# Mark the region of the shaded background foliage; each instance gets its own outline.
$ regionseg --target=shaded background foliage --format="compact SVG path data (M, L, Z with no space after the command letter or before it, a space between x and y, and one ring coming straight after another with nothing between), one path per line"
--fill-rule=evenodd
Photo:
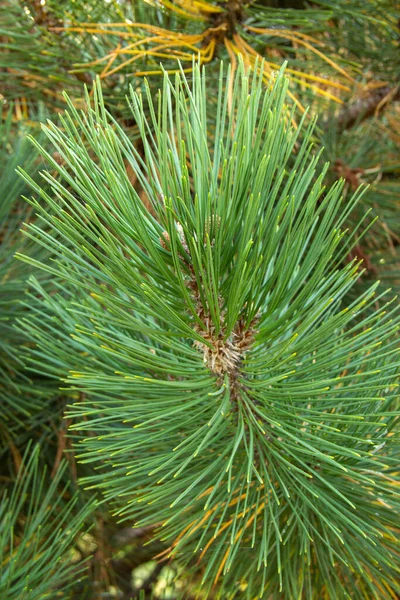
M27 1L5 0L0 7L0 87L1 109L0 152L1 167L0 246L0 353L2 486L12 498L10 516L22 530L35 506L27 509L15 478L26 471L27 493L33 499L40 484L36 471L45 473L43 486L49 489L49 505L53 504L49 483L54 481L63 504L73 512L76 527L65 528L64 563L71 565L72 573L85 573L89 576L62 589L57 573L47 582L49 592L72 598L129 598L154 591L155 597L188 598L198 593L197 577L176 559L167 567L151 560L167 546L159 539L152 540L151 526L132 528L133 522L119 524L106 503L88 510L87 499L94 494L77 487L77 478L93 476L92 464L77 463L71 446L84 433L78 429L67 433L76 416L65 417L66 406L86 399L82 390L60 389L59 376L71 367L60 353L45 369L26 370L20 348L34 349L32 334L13 325L29 313L36 322L48 322L49 314L42 315L43 299L56 299L69 293L53 277L39 271L30 263L13 260L16 251L50 264L54 257L51 250L36 245L18 232L23 223L33 223L37 218L21 196L30 194L24 180L14 172L19 164L35 182L43 170L56 178L65 158L41 137L39 123L50 117L55 121L66 105L61 91L66 90L76 106L84 108L84 84L90 87L96 74L101 79L105 105L143 157L142 140L126 100L130 85L143 92L145 75L154 94L161 85L160 61L168 71L176 70L179 58L190 81L193 54L207 67L209 81L215 80L215 93L208 93L209 106L216 106L219 60L224 59L237 69L239 52L249 66L259 57L265 58L265 85L287 59L291 101L298 106L298 119L306 105L321 116L313 133L316 151L324 145L321 163L329 160L328 184L344 178L344 195L348 200L361 182L370 186L346 223L352 232L368 208L371 227L345 260L362 259L365 271L357 284L357 295L379 278L381 289L400 290L399 254L400 220L398 211L400 198L399 5L395 1L321 0L310 4L299 0L247 2L163 1ZM33 557L20 555L18 570L0 583L12 599L8 581L20 582ZM49 150L53 164L43 159L25 137L29 132ZM126 164L129 180L148 207L149 198L135 172ZM63 513L54 509L47 517L54 528ZM28 278L33 273L38 278L25 302ZM57 306L55 300L51 326L59 333ZM17 531L13 545L22 548L29 545ZM1 540L4 556L11 551L9 539ZM45 544L48 536L45 530L38 543ZM75 488L78 495L70 505ZM32 441L41 446L33 451Z

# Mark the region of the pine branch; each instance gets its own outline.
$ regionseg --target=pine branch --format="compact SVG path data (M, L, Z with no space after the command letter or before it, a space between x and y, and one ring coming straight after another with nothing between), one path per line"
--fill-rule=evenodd
M134 519L138 527L155 526L154 534L169 546L163 556L191 566L195 556L205 598L216 592L222 598L336 596L338 591L358 600L370 597L390 598L399 591L395 569L398 468L398 442L394 432L398 411L398 306L376 294L376 284L347 301L360 275L357 261L344 262L362 234L344 228L362 192L342 200L343 182L324 189L327 166L318 171L319 157L311 155L312 124L303 117L299 127L293 125L294 112L287 108L287 82L281 73L268 91L263 88L263 67L248 75L242 63L231 81L220 71L217 103L211 119L208 112L208 80L196 65L190 82L181 71L172 82L166 75L156 104L148 87L143 96L131 90L131 109L144 149L139 153L122 127L106 111L99 83L87 99L87 112L78 112L71 101L59 127L51 123L43 128L62 161L34 141L42 157L59 175L43 172L45 187L22 175L40 199L30 201L42 220L28 227L27 236L53 254L51 264L20 255L20 259L52 275L58 292L50 295L32 278L32 296L41 298L42 308L19 322L24 332L36 345L29 352L30 368L62 379L75 391L85 394L69 411L82 435L79 459L100 468L85 479L86 485L99 489L121 519ZM145 207L127 171L130 165L152 208Z

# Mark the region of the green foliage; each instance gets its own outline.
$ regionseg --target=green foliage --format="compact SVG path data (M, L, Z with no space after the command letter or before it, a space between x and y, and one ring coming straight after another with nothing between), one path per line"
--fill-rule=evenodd
M207 97L210 83L196 65L191 82L180 72L173 81L166 74L156 103L148 86L143 97L131 89L130 108L140 134L143 152L139 152L124 130L105 108L99 83L82 113L71 102L58 127L51 122L43 128L49 142L62 160L55 160L51 151L33 142L50 169L43 172L43 188L25 172L21 174L39 197L30 201L40 219L27 227L27 235L52 255L51 262L18 255L53 276L54 292L49 294L32 278L31 298L40 298L38 307L20 321L22 331L38 345L30 350L30 369L62 379L82 397L68 410L81 437L80 460L98 468L84 480L87 487L100 489L121 520L134 519L139 526L156 525L155 533L170 546L166 554L191 567L197 557L205 596L224 598L390 598L400 590L396 579L399 444L393 430L396 417L399 313L394 301L375 297L376 283L352 301L345 300L360 275L358 260L344 260L360 238L346 231L346 222L363 193L342 200L343 181L324 189L327 166L319 170L319 157L311 152L312 123L303 115L299 127L293 125L294 111L287 107L287 82L280 73L273 86L264 92L262 64L249 76L242 65L231 80L221 67L215 112L209 121ZM129 169L133 171L141 190L130 180ZM377 299L385 306L372 311Z
M28 3L7 0L0 5L0 67L2 71L2 82L1 93L9 101L23 98L28 105L32 102L35 107L38 99L52 106L59 104L60 94L56 92L60 86L70 88L74 80L63 67L62 55L57 45L57 41L54 34L38 26L28 8Z
M28 445L24 459L19 468L18 475L10 490L3 493L0 506L0 565L0 596L9 600L20 600L24 598L31 600L43 600L47 598L66 598L68 589L84 576L85 564L81 561L74 560L74 541L78 533L82 532L85 521L93 510L94 506L90 501L84 508L76 511L77 495L71 496L67 489L59 489L60 480L66 468L65 461L59 468L51 482L48 481L49 475L41 466L40 447Z
M15 170L19 164L24 164L31 177L35 178L39 167L39 156L26 139L27 132L32 131L32 127L19 121L13 124L13 107L9 106L7 111L0 105L0 161L2 165L2 172L0 176L1 203L0 208L0 385L2 397L0 412L1 429L9 434L17 428L26 428L26 418L38 413L54 392L45 382L35 385L24 371L18 348L26 341L24 336L14 328L15 321L26 312L21 303L27 287L26 280L32 271L30 266L14 260L14 254L18 251L36 255L36 259L45 260L47 253L40 248L32 246L19 232L22 222L31 220L31 210L20 197L27 189L23 180L16 175ZM46 285L47 276L41 278L42 285Z
M400 223L398 217L398 212L400 205L400 163L396 145L392 139L386 134L384 122L377 118L362 121L353 129L340 130L337 122L333 117L328 128L320 138L320 142L324 147L323 159L330 162L330 184L342 177L345 181L345 194L351 196L358 187L363 184L368 186L361 205L349 221L349 225L356 226L361 216L361 212L369 208L374 216L379 215L378 224L365 242L371 247L381 248L400 238Z
M94 36L72 39L58 32L56 28L63 28L69 15L75 20L87 22L110 19L119 20L132 15L127 8L124 18L118 4L100 1L83 2L78 0L67 10L64 2L52 2L4 0L0 7L0 66L2 73L2 84L0 92L9 101L22 99L27 111L35 110L38 100L52 110L63 108L62 90L68 90L76 99L82 96L84 83L90 83L93 75L88 69L83 73L71 72L74 64L103 55L108 49L108 45L95 40ZM113 85L108 103L117 111L123 97Z
M243 55L247 64L253 65L257 58L264 58L265 80L269 80L284 61L288 61L287 74L291 79L291 94L294 101L306 107L317 96L339 102L355 90L359 92L366 82L378 80L394 86L398 79L398 8L392 0L353 0L350 8L348 0L322 0L309 5L304 1L294 8L287 7L285 2L230 0L225 1L197 0L145 0L125 1L75 0L71 2L28 0L6 0L0 8L0 66L3 70L6 95L10 99L23 97L30 101L40 98L50 107L61 107L61 91L67 89L74 97L81 97L83 82L90 83L95 73L104 80L104 94L107 106L113 113L126 116L123 100L130 82L140 87L142 74L161 74L160 61L166 69L176 70L180 59L190 72L193 54L204 63L213 63L217 72L219 59L230 60L234 68L237 63L237 54Z
M399 73L398 62L395 58L399 49L399 34L398 25L399 3L395 0L351 0L351 3L346 0L317 0L316 5L332 11L335 22L335 35L331 36L330 42L339 53L343 53L343 47L347 50L347 59L357 61L360 72L365 77L372 73L376 78L395 83L398 79ZM382 52L382 45L385 45L385 52Z
M0 446L2 486L15 501L0 534L3 553L13 538L12 593L2 587L10 554L1 559L0 597L32 598L21 589L30 573L34 597L65 597L86 600L140 597L158 599L252 598L280 599L392 598L399 595L395 514L398 510L397 347L399 272L399 164L400 122L398 1L389 0L258 0L129 0L5 0L0 7L0 165ZM93 526L90 534L54 538L52 529L66 508L75 523L94 488L102 490L106 502L84 521ZM59 126L46 125L47 137L39 134L37 122L64 109L63 89L73 101ZM221 57L237 71L240 53L246 67L257 65L255 79L218 72ZM318 126L285 106L295 103L320 114ZM51 512L28 513L39 486ZM289 88L282 80L264 97L263 85L270 86L285 59ZM55 555L72 568L57 589ZM162 70L179 71L179 59L187 78L162 82ZM207 65L207 82L192 71L193 55ZM65 486L79 477L86 483L72 501ZM87 560L88 579L75 576L77 556ZM40 553L28 552L40 538L50 568L45 572ZM19 197L27 193L27 181L36 191L32 209ZM83 84L90 84L97 73L102 83L84 99ZM18 483L13 480L24 451L30 470L21 469ZM27 543L23 527L26 522L38 524ZM52 479L63 454L70 465ZM41 446L30 460L27 454L38 440ZM28 237L19 232L23 221L30 225ZM26 132L36 137L36 148L26 142ZM14 172L19 164L25 169L25 181ZM72 451L74 442L82 461L77 464ZM259 57L265 58L262 84ZM247 100L246 84L254 94ZM5 531L14 522L14 535Z
M396 295L400 291L398 263L396 259L397 248L400 238L400 221L398 216L400 205L400 164L396 139L390 135L391 120L389 108L388 114L366 120L361 112L357 121L352 128L345 129L341 127L340 119L331 112L330 119L325 121L325 128L318 129L318 142L324 146L322 161L329 161L330 165L327 175L327 180L330 185L342 177L345 183L343 192L345 201L362 185L366 187L362 200L348 216L347 225L352 232L357 227L364 214L369 211L367 220L372 226L367 235L350 253L349 258L355 255L362 259L365 272L354 291L357 293L377 279L380 280L379 292L391 287Z

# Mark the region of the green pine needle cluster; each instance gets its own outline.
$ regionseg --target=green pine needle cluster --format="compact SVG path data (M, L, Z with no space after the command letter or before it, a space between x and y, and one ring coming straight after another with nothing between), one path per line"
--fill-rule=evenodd
M0 103L0 160L2 167L0 178L0 187L2 194L0 209L0 385L2 400L0 407L0 437L20 435L22 430L26 429L26 419L33 418L39 414L55 390L48 387L45 382L35 385L25 370L19 349L26 341L25 336L15 328L15 321L26 313L20 302L27 287L26 280L32 272L32 267L15 260L14 255L18 250L43 261L48 254L36 245L32 246L28 239L21 236L20 229L24 221L29 221L32 217L32 212L29 206L21 199L21 195L29 191L23 180L15 174L18 164L23 164L32 178L37 178L40 157L26 138L27 133L31 132L33 128L20 122L13 123L13 106L7 111ZM41 284L46 285L47 276L43 274L40 278Z
M42 468L40 446L33 447L28 444L25 455L19 466L19 472L11 490L2 494L0 506L1 527L0 532L0 598L15 599L43 600L47 598L62 597L79 579L85 568L84 562L75 559L71 551L75 537L81 531L86 519L93 509L93 504L89 503L77 510L78 494L71 495L66 487L60 491L59 486L67 464L64 460L54 475L49 486L49 473Z
M38 219L27 227L27 236L48 253L50 261L19 255L23 261L52 275L52 293L32 277L30 297L34 308L19 320L21 330L34 344L26 358L32 371L62 380L80 398L67 411L78 439L79 460L96 469L84 479L85 487L99 489L116 516L140 526L155 526L154 534L167 545L162 558L174 558L201 576L203 592L210 598L316 598L389 599L398 594L398 440L394 428L398 413L399 313L395 297L376 294L377 282L354 299L349 295L361 274L359 260L346 258L366 232L346 225L364 191L343 199L343 180L324 188L327 167L320 168L320 156L312 149L314 122L287 106L288 83L281 71L266 91L263 85L263 66L258 64L250 75L241 63L234 77L221 66L215 106L211 115L207 98L212 81L194 64L191 77L165 75L157 100L147 84L143 95L131 90L129 101L132 118L139 130L142 152L105 107L99 82L79 112L71 101L58 126L50 122L43 128L50 146L33 143L47 165L41 185L21 170L37 199L30 200Z

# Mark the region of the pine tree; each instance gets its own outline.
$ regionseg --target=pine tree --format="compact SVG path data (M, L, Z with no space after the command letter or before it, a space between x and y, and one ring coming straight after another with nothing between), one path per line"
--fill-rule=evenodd
M5 0L0 7L0 184L1 328L0 379L1 459L0 596L12 600L60 597L87 600L102 598L313 598L392 598L399 594L396 524L398 477L397 417L399 248L399 8L394 0L319 0L309 5L301 0L219 1L158 0L112 1ZM52 120L40 134L40 121Z

